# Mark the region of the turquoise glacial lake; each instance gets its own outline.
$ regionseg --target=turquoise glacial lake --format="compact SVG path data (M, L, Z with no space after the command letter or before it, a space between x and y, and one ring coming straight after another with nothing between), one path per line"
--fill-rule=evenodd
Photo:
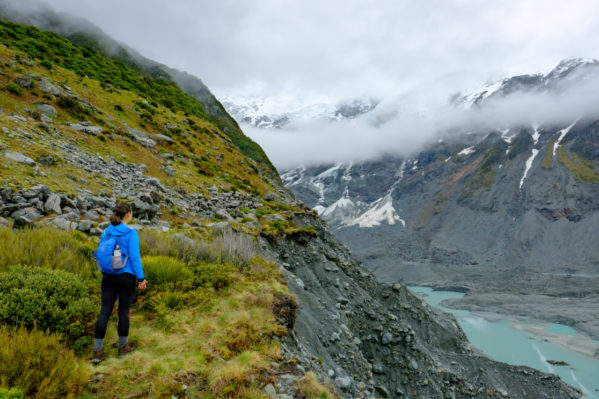
M550 341L529 332L514 328L516 324L524 324L520 321L510 320L489 321L468 311L448 309L440 304L443 300L453 298L461 298L464 294L456 292L444 291L434 291L428 287L408 287L411 291L420 295L431 305L454 315L473 346L483 352L492 359L514 365L523 365L535 368L541 371L558 375L567 383L582 390L588 399L599 399L599 358L585 355L569 349L564 345ZM545 332L560 335L567 335L575 339L579 334L572 328L564 325L552 324L545 326L536 323L535 327L543 326ZM559 366L550 364L547 360L566 361L569 366Z

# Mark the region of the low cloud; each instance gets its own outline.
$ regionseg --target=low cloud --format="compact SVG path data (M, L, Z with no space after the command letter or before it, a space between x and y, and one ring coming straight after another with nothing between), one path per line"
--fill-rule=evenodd
M375 111L356 119L340 121L320 121L293 124L284 129L263 129L242 125L242 129L262 146L275 165L281 170L303 165L366 160L376 158L386 154L409 156L421 150L431 141L448 135L472 132L483 132L538 125L542 127L565 127L580 119L599 119L599 73L571 83L558 91L532 92L516 92L504 97L491 97L478 106L467 109L442 101L431 103L430 91L420 97L416 91L412 96L383 101Z

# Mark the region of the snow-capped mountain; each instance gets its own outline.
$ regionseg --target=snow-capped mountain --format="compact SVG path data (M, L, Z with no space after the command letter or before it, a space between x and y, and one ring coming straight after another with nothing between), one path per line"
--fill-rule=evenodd
M581 82L592 77L596 78L599 71L599 62L595 59L575 58L561 61L556 67L546 74L537 74L513 76L490 82L476 89L465 95L461 94L455 96L450 100L455 104L460 105L467 109L473 106L480 105L486 101L498 98L503 98L512 94L526 92L541 93L539 92L558 94L566 88L571 87L573 83Z
M334 121L353 118L370 112L376 108L378 101L373 99L362 100L356 99L349 101L338 102L320 101L312 103L302 103L289 98L269 98L257 96L238 96L222 95L220 99L224 107L238 122L261 128L280 128L298 123L314 121Z
M599 224L599 124L597 117L583 115L562 122L501 125L501 128L457 131L432 141L420 151L409 156L389 154L374 160L296 167L281 174L284 184L329 223L337 236L380 278L385 281L458 287L468 290L535 293L556 296L599 298L596 280L599 276L599 242L594 232ZM491 98L507 98L514 93L547 91L557 93L573 81L583 81L599 76L599 62L592 60L569 60L562 63L547 75L530 75L507 78L468 97L471 105L481 106ZM569 324L599 335L599 325L588 325L589 315L569 313ZM555 320L566 317L561 311L544 311L532 316ZM539 311L522 308L522 314Z

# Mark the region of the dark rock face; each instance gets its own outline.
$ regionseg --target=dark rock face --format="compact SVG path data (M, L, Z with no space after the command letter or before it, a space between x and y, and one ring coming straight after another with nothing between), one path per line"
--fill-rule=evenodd
M261 241L262 250L283 265L290 290L297 296L300 305L294 327L289 336L282 341L286 356L298 359L302 366L313 370L332 382L344 398L400 397L455 398L475 397L480 398L507 397L519 398L536 397L567 398L580 397L580 392L562 383L558 377L546 375L530 368L512 366L495 362L474 352L452 316L435 311L401 285L385 286L377 282L373 275L363 269L329 232L325 224L318 219L306 218L296 222L315 226L320 235L306 243L300 243L290 239L277 242Z
M389 156L377 161L293 169L282 175L283 183L308 205L316 209L334 230L336 235L381 280L388 283L401 282L405 284L468 287L471 297L487 291L520 294L529 293L561 297L578 290L585 293L584 301L599 301L599 261L595 236L589 233L599 221L599 185L591 180L599 177L598 170L589 166L582 175L583 165L593 165L593 145L580 143L596 143L597 121L579 121L562 137L564 126L514 128L506 132L483 132L468 136L448 138L407 159ZM570 325L599 338L599 323L594 315L573 304L569 308L559 305L561 315L573 321ZM530 306L523 300L517 312L550 321L557 320L554 310ZM570 276L568 280L547 284L547 275L559 280L564 273ZM505 308L498 307L490 310L511 313Z

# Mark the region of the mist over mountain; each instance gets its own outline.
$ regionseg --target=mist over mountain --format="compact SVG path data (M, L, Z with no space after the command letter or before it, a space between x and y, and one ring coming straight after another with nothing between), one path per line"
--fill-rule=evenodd
M534 397L579 398L587 388L569 386L558 377L527 367L495 362L471 345L454 317L431 308L405 286L415 284L460 290L469 294L451 306L531 317L566 324L597 338L597 242L592 232L599 219L599 127L596 114L596 60L566 60L549 73L504 78L478 90L455 94L456 75L465 58L456 43L473 35L463 28L463 18L471 18L475 29L497 19L486 10L506 12L501 5L467 6L461 2L420 5L383 1L378 5L341 2L180 2L145 1L88 3L72 0L55 0L53 7L74 12L94 22L57 12L40 2L0 2L0 175L0 234L6 247L0 266L2 305L0 339L12 359L2 363L0 394L29 395L45 396L46 384L20 382L35 376L62 378L51 398L72 395L115 397L269 397L281 399L319 397L374 399L382 397L505 398ZM63 296L52 280L66 277L79 284L78 297L97 301L100 277L91 255L117 201L132 203L150 290L137 296L133 319L139 346L133 355L97 366L88 365L94 303L90 302L67 324L39 314L41 297L35 284L43 285L53 301ZM249 134L269 147L266 152L247 135L197 75L221 82L214 89ZM256 78L269 81L268 89L248 96L241 88ZM472 39L470 51L498 60L501 54ZM33 337L52 349L38 354L35 346L15 344L20 337ZM566 22L592 14L567 6L559 19ZM536 16L548 16L545 40L561 22L541 7ZM78 368L56 371L54 352ZM508 8L521 18L532 10L514 1ZM43 358L45 366L27 371L29 357ZM519 24L504 19L496 30L508 33ZM572 25L572 36L585 34L595 26ZM287 103L265 93L291 94ZM597 344L591 341L585 354L591 357ZM49 331L70 334L64 342ZM46 309L61 317L60 305ZM270 160L286 171L280 177ZM438 76L444 61L448 76ZM39 275L48 276L50 283L39 283Z
M466 133L480 132L492 129L505 129L535 125L566 125L577 119L593 119L599 116L599 64L596 60L572 59L562 62L547 74L522 75L506 78L493 82L467 94L443 94L434 88L427 88L390 99L384 99L374 107L365 107L352 118L333 118L335 106L304 106L305 113L292 112L299 106L290 106L292 111L287 113L279 108L268 113L268 107L259 107L246 99L228 100L224 103L247 133L262 145L278 167L282 169L292 168L298 165L315 165L322 163L359 161L378 158L386 154L405 156L413 155L435 141ZM262 129L274 125L280 128L276 130Z

